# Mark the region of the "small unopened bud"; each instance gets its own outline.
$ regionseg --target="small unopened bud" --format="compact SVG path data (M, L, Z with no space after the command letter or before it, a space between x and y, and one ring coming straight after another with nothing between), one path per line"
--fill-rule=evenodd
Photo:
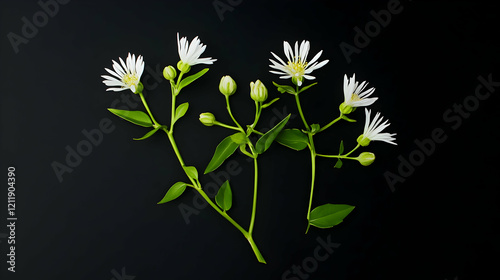
M344 105L346 104L344 102L340 104L339 109L342 114L346 115L354 111L355 109L356 108L348 105Z
M371 140L368 138L364 136L364 134L360 135L357 139L358 144L362 146L368 146Z
M142 92L144 88L143 84L141 83L143 82L139 82L136 87L133 88L134 93L137 94L142 93Z
M191 67L189 64L185 63L181 60L177 63L177 67L182 73L186 73L190 71Z
M356 158L363 166L367 166L373 163L375 159L375 154L374 154L370 152L363 152Z
M173 80L175 79L177 75L177 71L176 70L173 66L169 65L170 66L165 67L163 71L163 75L165 79L169 80Z
M303 81L303 77L299 77L293 76L292 79L292 83L298 86L301 86Z
M216 120L215 121L215 117L212 113L206 112L208 113L201 113L199 117L200 122L206 126L213 126Z
M258 79L255 83L253 82L250 83L250 87L251 91L250 93L251 97L254 101L260 102L264 102L268 97L268 91L264 84L259 80Z
M221 78L219 86L219 89L222 94L226 96L230 96L234 94L236 92L237 86L235 81L228 75L226 75Z

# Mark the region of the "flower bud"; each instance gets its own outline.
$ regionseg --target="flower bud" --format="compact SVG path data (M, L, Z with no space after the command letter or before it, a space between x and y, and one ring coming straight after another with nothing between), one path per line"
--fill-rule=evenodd
M136 87L133 88L134 93L137 94L142 93L142 92L144 88L143 84L141 83L143 82L139 82Z
M219 86L219 90L222 94L226 96L230 96L234 94L237 88L236 82L228 75L226 75L221 78Z
M373 163L375 159L375 154L374 154L370 152L363 152L356 158L363 166L367 166Z
M251 98L255 101L260 102L264 102L268 97L268 91L264 84L259 80L258 79L255 83L253 82L250 83L251 93L250 91Z
M291 78L293 84L296 85L301 86L303 81L303 77L299 77L293 76L292 79Z
M206 126L213 126L216 120L215 121L215 117L212 113L206 112L208 113L201 113L199 118L200 122Z
M170 66L165 67L163 71L163 75L165 79L170 80L174 80L176 78L177 74L177 72L173 66L169 65Z
M362 146L368 146L371 140L368 138L364 136L364 134L360 135L357 139L358 144Z
M346 115L354 111L355 109L356 108L348 105L344 105L346 104L344 102L340 104L339 109L342 114Z
M181 60L177 63L177 67L182 73L186 73L190 71L191 67L189 64L185 63Z

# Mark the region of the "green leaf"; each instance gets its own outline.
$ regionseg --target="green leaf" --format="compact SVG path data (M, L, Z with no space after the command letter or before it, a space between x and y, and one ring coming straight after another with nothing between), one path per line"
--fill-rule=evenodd
M232 204L232 192L229 183L229 181L225 181L224 183L219 190L215 198L217 204L223 211L227 211L231 208Z
M281 121L274 127L264 134L257 142L255 147L258 154L261 154L265 152L270 146L275 139L279 134L289 120L291 114L290 114Z
M344 152L344 148L343 141L342 139L340 144L339 151L339 155L340 155Z
M123 119L140 126L147 127L152 127L153 125L152 121L151 120L147 114L141 111L133 111L123 110L108 108L109 111Z
M209 69L210 68L205 68L197 73L182 79L179 85L178 91L185 87L196 80L197 79L204 75Z
M142 140L146 139L150 137L157 132L160 128L160 126L158 126L158 127L146 133L143 137L139 138L133 138L133 140Z
M273 83L277 88L280 93L284 93L286 92L295 95L296 93L294 88L290 86L286 85L280 85L274 82Z
M240 133L236 133L230 136L232 141L237 144L239 145L246 144L248 141L248 139L245 133L239 132Z
M339 159L338 159L334 167L335 168L341 168L343 164L343 162Z
M317 82L312 84L311 84L302 88L303 89L300 89L298 93L300 94L302 92L317 84Z
M207 166L204 172L204 174L206 174L213 171L219 167L225 160L235 152L239 145L232 140L231 137L233 136L228 136L219 143L217 147L211 160Z
M191 166L185 166L183 167L187 175L191 178L198 180L198 172L196 168L197 167Z
M332 227L341 223L346 216L356 207L354 206L342 204L326 204L317 207L311 211L309 221L310 224L316 227L321 228L328 228Z
M186 102L181 104L176 108L174 115L174 123L179 119L186 114L187 110L188 110L189 104L190 103Z
M303 149L307 147L308 143L309 143L307 135L299 130L300 129L285 129L280 132L280 133L276 139L277 142L287 147L298 151Z
M267 103L262 105L262 108L266 108L270 106L272 104L280 99L281 98L274 98L273 100Z
M171 186L170 188L167 192L163 199L159 202L156 204L161 204L166 203L175 199L178 197L185 191L187 184L183 182L178 182Z
M341 118L349 122L356 122L356 120L348 118L346 115L342 115Z

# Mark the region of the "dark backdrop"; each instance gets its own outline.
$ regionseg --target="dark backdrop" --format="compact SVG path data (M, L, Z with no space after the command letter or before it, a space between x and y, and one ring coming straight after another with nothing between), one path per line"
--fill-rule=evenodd
M477 89L481 79L499 81L498 5L460 2L378 1L359 2L347 1L60 1L48 16L39 1L1 1L0 54L2 178L0 243L2 279L409 279L480 279L496 277L499 251L498 221L498 91L497 85ZM379 99L371 108L391 120L388 131L397 133L397 147L376 141L364 150L375 152L378 159L369 167L346 161L341 169L333 169L334 161L319 159L314 205L343 202L357 207L342 224L331 229L313 229L305 236L305 214L309 195L310 165L308 151L295 152L276 144L260 158L260 182L255 239L269 264L259 264L242 235L210 207L202 208L191 189L170 204L156 205L174 181L186 180L163 133L144 141L133 141L148 131L119 119L107 111L106 107L143 109L136 99L124 100L131 95L130 91L119 93L106 92L100 76L113 60L130 52L143 55L149 69L145 72L147 99L157 119L168 122L170 108L169 85L154 71L178 62L176 32L191 39L198 35L208 47L204 55L219 59L202 79L184 90L177 101L191 103L188 113L177 125L176 136L186 162L203 171L219 141L231 133L223 128L202 126L197 119L200 112L212 111L220 120L229 122L222 96L217 89L221 75L231 74L240 90L231 99L235 115L244 123L252 122L254 105L249 96L249 82L260 78L269 88L270 98L282 98L263 114L259 127L264 130L288 113L293 113L288 127L302 127L292 96L279 94L270 84L280 79L269 71L270 50L283 57L282 42L311 41L311 57L321 49L329 64L313 73L320 84L300 96L308 121L323 124L338 116L338 106L342 101L343 75L356 73L358 79L369 81ZM229 173L234 196L232 214L243 226L248 226L251 204L253 168L241 154L236 154L212 176L202 176L202 184L216 183ZM364 123L363 109L351 114L359 123L342 122L317 137L318 151L335 154L341 139L352 149ZM16 167L16 273L8 272L7 167ZM52 165L56 162L66 165L67 149L76 149L86 138L84 133L99 129L101 122L111 122L111 128L83 159L58 179ZM315 260L315 249L325 242L336 243L326 260ZM394 12L382 25L374 23L374 15L389 8ZM371 37L364 41L355 34L368 26ZM428 144L433 134L441 132L440 143ZM179 209L184 207L193 212L186 220ZM36 31L25 26L37 21ZM428 143L423 153L417 143ZM341 46L354 53L344 55Z

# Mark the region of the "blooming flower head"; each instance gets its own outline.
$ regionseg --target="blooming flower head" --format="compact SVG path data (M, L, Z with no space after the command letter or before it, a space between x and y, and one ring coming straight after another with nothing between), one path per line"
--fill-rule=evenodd
M295 42L295 46L294 51L287 41L284 41L284 52L288 61L285 63L282 59L272 52L271 53L277 60L277 61L270 59L270 62L274 65L268 65L272 68L279 71L270 70L270 72L275 74L282 75L280 78L285 79L292 78L292 81L301 87L304 78L310 80L316 79L315 77L310 75L313 71L322 67L330 60L325 60L321 62L317 61L322 54L322 50L313 57L311 61L307 62L307 58L310 47L309 41L303 40L299 47L298 42Z
M206 45L203 45L197 35L189 44L186 37L179 38L179 33L177 33L178 53L179 53L180 61L178 64L178 68L183 72L189 71L190 67L194 65L201 64L212 64L217 59L212 59L211 57L207 58L200 58L200 55L206 50ZM187 70L188 71L182 71Z
M397 145L394 141L397 140L393 137L397 134L383 133L380 132L390 125L387 120L382 124L382 118L379 112L377 113L372 121L370 121L370 117L371 111L365 108L366 119L363 134L358 137L357 142L362 146L366 146L372 141L383 141L390 144Z
M347 75L344 75L344 83L343 87L344 95L344 100L343 105L347 110L349 114L353 107L361 107L368 106L374 103L378 99L377 97L367 98L376 90L373 87L363 91L368 84L365 80L360 85L355 79L355 74L348 80Z
M144 63L142 55L137 57L137 58L129 53L127 57L125 62L120 58L119 58L121 65L112 59L114 72L106 67L105 70L113 76L103 75L100 77L104 78L103 83L109 87L106 91L122 91L128 89L135 93L139 89L143 86L140 82L140 78L144 70Z

